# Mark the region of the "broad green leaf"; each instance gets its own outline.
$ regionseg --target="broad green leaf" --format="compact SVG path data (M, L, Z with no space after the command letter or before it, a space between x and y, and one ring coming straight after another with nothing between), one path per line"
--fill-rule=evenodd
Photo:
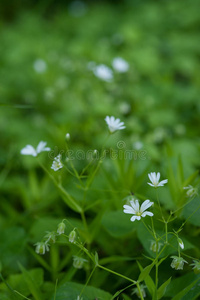
M178 278L172 280L166 291L166 292L165 296L168 297L172 298L176 295L177 295L183 291L183 287L187 287L189 285L193 284L194 282L198 282L198 281L200 278L200 274L196 275L192 272L189 273Z
M167 287L170 283L171 281L171 277L166 281L158 288L157 295L158 300L162 298L164 295Z
M178 164L178 173L177 171L178 178L179 186L182 186L182 184L184 180L184 170L183 172L184 168L183 170L183 165L181 157L179 155Z
M57 288L57 290L55 300L72 299L77 299L83 289L84 289L83 294L80 296L84 299L82 300L94 300L96 297L97 299L110 300L112 297L112 295L100 289L89 286L84 287L85 286L84 285L72 282L68 282ZM52 296L51 300L54 300L54 296Z
M198 278L198 279L194 281L189 285L186 287L174 297L173 296L172 300L182 300L183 298L184 297L185 299L194 299L192 298L188 298L188 294L200 280L200 278ZM198 294L200 293L200 289L198 287ZM184 296L186 296L186 298L185 298ZM196 297L195 298L196 300Z
M7 282L12 288L14 290L16 290L25 296L31 295L30 294L30 292L26 282L24 279L24 275L22 274L13 274L8 277ZM37 269L33 269L27 272L35 282L38 287L41 287L43 283L43 273L44 273L43 269L39 268ZM5 284L2 284L1 282L0 287L2 289L6 289Z
M187 186L192 184L199 174L199 171L198 170L196 171L191 175L184 181L183 186Z
M17 263L17 261L24 263L26 262L26 258L24 254L24 250L26 242L26 236L25 231L23 228L19 227L11 227L9 228L1 228L0 231L0 255L3 269L5 267L7 272L11 271L11 272L20 270L19 269Z
M123 213L122 209L121 211L106 212L103 217L102 220L102 224L107 231L108 231L111 236L116 237L121 237L135 231L136 227L137 227L137 223L133 222L130 221L130 217Z
M30 293L34 296L35 300L43 300L43 296L39 288L36 278L31 275L23 266L19 264L21 270L23 275L23 279L26 283L29 289Z
M197 226L200 226L200 220L199 216L200 208L200 199L199 195L193 199L189 204L185 206L183 210L182 215L185 218L183 219L188 219L187 222Z

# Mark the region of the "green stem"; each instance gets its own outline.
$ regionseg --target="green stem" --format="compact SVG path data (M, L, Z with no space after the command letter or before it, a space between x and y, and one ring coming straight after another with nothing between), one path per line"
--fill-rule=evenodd
M125 276L119 273L107 268L103 266L98 264L97 267L98 267L105 270L106 271L114 274L127 280L135 284L137 284L137 282L133 280L132 279Z
M156 268L155 277L155 298L153 299L157 300L157 294L158 280L158 263L156 263L155 268Z
M143 220L142 218L142 221L144 225L150 234L155 238L154 232L151 231L148 227Z
M82 212L82 210L81 206L76 203L76 202L68 193L63 187L61 183L58 183L54 177L50 173L46 168L41 162L39 162L41 167L42 167L43 171L44 170L54 183L55 185L65 197L67 197L68 200L75 209L80 213Z
M167 224L168 224L165 220L165 226L166 240L166 244L168 244L168 228Z
M186 219L184 223L182 223L182 224L178 230L177 232L179 232L189 219L200 209L200 204L195 211Z
M80 293L79 297L81 297L81 295L82 295L85 288L88 284L96 268L96 265L95 265L87 280L86 284L85 284Z
M163 216L163 215L160 203L158 195L158 191L156 188L156 195L157 201L161 214L163 220L165 220Z
M141 289L140 290L140 286L138 282L136 282L136 284L140 297L140 299L144 300Z

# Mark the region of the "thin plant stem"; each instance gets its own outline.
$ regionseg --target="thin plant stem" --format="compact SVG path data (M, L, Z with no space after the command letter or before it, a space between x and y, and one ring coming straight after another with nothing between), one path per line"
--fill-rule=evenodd
M85 288L88 284L96 268L96 265L95 265L87 280L86 284L85 284L80 293L79 297L82 295Z
M140 296L140 299L144 300L141 289L140 290L140 286L138 282L136 282L136 287L137 285L138 292Z
M132 279L121 274L105 267L101 265L98 264L97 267L98 267L105 270L106 271L114 274L127 280L135 284L137 284L137 281L133 280Z
M41 167L42 167L42 168L48 175L52 180L57 188L61 191L60 192L66 196L68 200L71 204L71 205L75 207L78 212L81 213L82 211L82 207L77 203L76 202L68 193L63 187L62 184L57 182L56 179L55 179L41 162L39 162Z

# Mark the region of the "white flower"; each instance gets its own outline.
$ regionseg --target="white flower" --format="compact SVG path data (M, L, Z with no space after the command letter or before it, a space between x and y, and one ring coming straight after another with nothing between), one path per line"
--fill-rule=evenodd
M142 204L140 208L139 201L137 200L131 200L130 203L130 205L124 205L124 213L130 214L134 214L133 215L130 220L132 221L132 222L136 220L136 219L139 220L142 218L140 217L144 217L148 215L151 216L153 216L153 213L148 211L146 211L149 207L153 205L153 202L150 202L150 200L145 200Z
M112 65L115 70L120 73L124 73L128 71L129 67L129 64L124 59L120 57L117 57L113 59Z
M151 241L150 250L154 252L155 252L155 253L160 251L160 248L163 244L156 241Z
M178 243L182 250L183 248L184 250L184 245L183 241L179 238L178 239Z
M189 265L193 266L193 268L194 272L198 274L199 272L200 274L200 262L196 260L193 260L193 263Z
M198 189L193 187L194 186L189 185L189 186L182 188L188 191L186 193L187 197L192 197L198 194Z
M111 69L105 65L103 64L96 66L93 71L95 76L98 77L98 78L103 80L109 82L113 79L113 73Z
M137 150L141 150L143 147L143 143L140 141L135 141L137 142L133 143L133 148Z
M181 257L173 256L170 257L173 258L171 265L171 267L177 269L175 270L179 270L183 269L184 263L189 263Z
M86 261L87 263L87 260L82 258L83 257L73 256L73 264L74 268L81 269L83 266Z
M112 115L111 117L107 116L106 116L105 120L108 126L110 133L113 133L118 130L122 130L123 129L127 127L125 125L124 127L124 122L121 122L119 118L115 119Z
M140 288L143 298L147 297L146 296L146 294L145 290L146 286L142 284L140 284ZM140 295L138 288L137 287L133 289L131 295L132 295L136 294L138 298L141 298Z
M66 141L69 141L70 139L70 134L68 132L65 136Z
M62 168L63 168L63 165L61 161L61 154L60 154L56 156L53 161L51 168L52 169L55 171L57 171Z
M35 157L40 153L45 151L49 151L52 150L48 147L45 147L47 143L47 142L40 141L36 149L31 145L27 145L22 149L20 153L23 155L31 155Z
M160 186L162 186L168 182L168 179L162 180L163 181L159 182L160 177L160 173L158 171L157 175L155 172L151 172L153 173L148 174L149 180L150 178L151 183L148 183L149 185L154 187L156 188Z
M47 243L41 242L39 242L35 244L36 248L35 247L35 252L38 254L44 255L46 251L49 251L49 244Z
M70 243L74 243L74 242L76 238L76 232L74 228L73 231L70 232L69 237L69 241Z
M66 226L64 222L62 222L58 224L57 233L60 235L65 233L65 230Z
M44 73L46 71L47 67L46 63L45 61L41 59L37 59L36 61L35 59L34 66L33 64L34 70L38 73Z

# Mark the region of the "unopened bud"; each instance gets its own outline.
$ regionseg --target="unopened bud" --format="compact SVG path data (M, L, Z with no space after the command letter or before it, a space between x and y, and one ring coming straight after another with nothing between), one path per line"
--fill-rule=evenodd
M57 234L58 233L60 235L64 233L65 231L66 224L65 226L64 222L62 222L58 224Z
M182 250L183 248L184 250L184 245L183 241L179 238L178 239L178 243Z
M65 140L68 142L70 139L70 134L68 132L65 137Z
M74 243L74 242L76 238L76 233L75 228L74 230L70 232L69 237L69 242Z
M49 251L49 245L47 243L41 242L39 242L35 244L36 247L35 252L39 254L44 255L45 253L45 251Z

